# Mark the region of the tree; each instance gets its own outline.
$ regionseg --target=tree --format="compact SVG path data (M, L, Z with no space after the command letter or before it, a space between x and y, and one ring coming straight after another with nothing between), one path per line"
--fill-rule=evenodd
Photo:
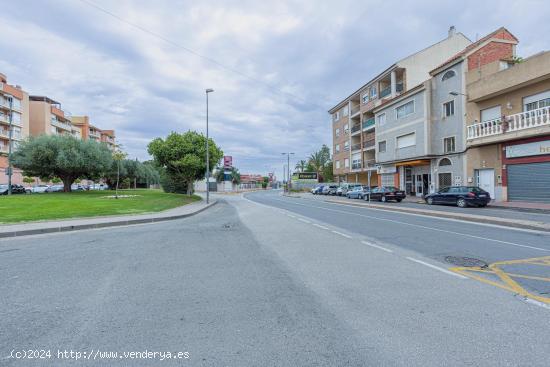
M300 160L300 161L296 163L295 169L300 172L304 172L307 166L307 162L304 160Z
M26 176L26 177L23 178L23 182L27 184L31 184L35 182L35 180L31 177Z
M203 135L193 131L189 131L183 134L173 132L165 139L157 138L150 142L148 146L148 151L154 158L156 164L162 168L161 181L171 188L168 188L163 185L164 190L170 192L185 192L190 196L193 191L193 182L204 178L206 170L206 139ZM209 142L209 170L212 170L223 155L223 153L210 137Z
M241 181L240 174L237 168L233 167L232 167L230 172L230 176L231 182L232 182L238 185ZM225 173L223 167L218 167L216 173L216 178L217 182L221 182L225 181Z
M120 179L120 170L121 162L127 155L126 153L117 149L112 153L112 157L115 162L116 162L117 168L116 184L115 189L115 198L118 199L118 191Z
M308 165L311 170L316 173L321 177L327 165L331 164L330 154L330 150L327 145L323 145L320 150L315 152L311 154L308 161Z
M62 180L65 192L70 192L72 183L78 178L97 179L110 167L112 160L111 153L106 145L90 140L81 140L69 135L41 135L36 137L32 137L21 142L13 155L13 162L15 166L23 170L25 175L51 179L58 177Z

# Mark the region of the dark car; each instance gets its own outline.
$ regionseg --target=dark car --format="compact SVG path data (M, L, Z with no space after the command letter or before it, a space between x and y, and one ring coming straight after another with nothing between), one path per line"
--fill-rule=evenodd
M485 207L491 200L490 194L479 187L471 186L455 186L451 187L446 187L435 193L429 194L425 196L426 203L431 205L433 204L456 205L463 208L469 206Z
M12 189L12 194L23 194L27 193L27 192L24 186L15 184L13 184L11 185ZM0 185L0 195L7 195L9 190L8 189L9 186L7 184L4 184Z
M315 195L321 194L323 189L324 185L319 185L317 186L311 190L311 193Z
M404 191L392 186L387 186L383 187L378 187L371 190L370 194L364 195L367 201L370 195L370 200L376 200L380 201L385 202L393 200L397 202L401 202L406 196Z

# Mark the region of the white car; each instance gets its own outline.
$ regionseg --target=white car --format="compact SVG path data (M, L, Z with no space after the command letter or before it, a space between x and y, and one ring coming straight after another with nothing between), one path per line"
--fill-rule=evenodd
M46 191L50 186L48 185L38 185L34 186L29 190L33 193L45 193Z

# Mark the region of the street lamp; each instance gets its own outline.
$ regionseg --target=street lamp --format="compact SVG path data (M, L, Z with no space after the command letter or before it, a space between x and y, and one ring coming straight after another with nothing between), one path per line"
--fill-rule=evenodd
M448 93L453 96L457 96L460 95L468 97L466 96L468 95L454 91L452 91Z
M287 155L287 179L286 192L289 193L290 187L290 155L294 155L294 153L293 152L290 152L286 153L280 153L283 155Z
M13 96L7 94L6 96L9 102L9 133L8 131L9 136L8 159L8 195L12 195L12 170L13 172L12 163L12 157L13 135L13 129L12 125L13 115Z
M208 94L212 92L214 92L214 90L210 88L209 88L205 90L206 96L206 202L208 205L209 201L209 178L210 174L209 165L209 140L208 119Z

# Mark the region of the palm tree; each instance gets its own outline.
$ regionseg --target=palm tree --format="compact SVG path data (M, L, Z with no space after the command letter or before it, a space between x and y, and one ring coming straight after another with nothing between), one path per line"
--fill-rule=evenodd
M296 163L295 169L300 172L304 172L305 169L307 165L307 162L304 160L300 160L300 161Z
M330 151L327 145L323 145L320 150L315 152L310 155L309 159L308 164L319 176L323 176L322 175L328 165L331 164L330 155Z

